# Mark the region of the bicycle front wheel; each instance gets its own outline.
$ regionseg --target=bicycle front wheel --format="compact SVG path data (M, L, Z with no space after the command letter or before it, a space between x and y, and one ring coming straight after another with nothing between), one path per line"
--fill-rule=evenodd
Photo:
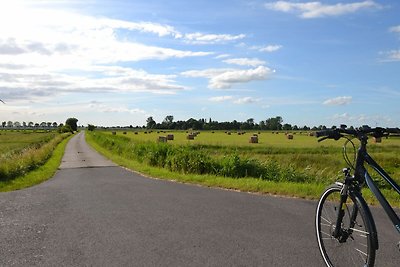
M316 233L320 251L323 258L327 266L373 266L375 259L375 235L373 232L372 219L368 214L367 208L361 203L360 199L350 192L346 203L344 203L344 216L341 224L341 228L337 237L333 236L336 226L337 219L339 214L340 192L343 185L335 184L326 189L322 195L318 203L315 220L316 226Z

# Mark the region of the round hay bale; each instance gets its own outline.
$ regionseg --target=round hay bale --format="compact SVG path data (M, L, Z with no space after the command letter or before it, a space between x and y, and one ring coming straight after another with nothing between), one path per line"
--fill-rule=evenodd
M159 136L158 138L158 142L165 143L167 142L167 137L165 136Z
M249 140L249 143L258 143L258 136L251 136Z
M373 137L373 142L376 143L381 143L382 142L382 138L380 137Z
M191 134L188 134L186 138L189 140L194 140L195 139L195 135Z
M174 140L174 135L172 134L168 134L166 138L168 139L166 140Z
M287 139L292 140L293 138L293 134L287 134L286 137L287 135Z
M113 130L112 135L116 135L116 132L114 131Z

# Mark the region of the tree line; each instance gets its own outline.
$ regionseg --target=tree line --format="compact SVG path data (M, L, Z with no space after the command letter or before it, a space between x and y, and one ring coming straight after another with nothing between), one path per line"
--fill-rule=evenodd
M66 124L61 123L59 124L56 122L43 122L39 123L29 122L23 122L21 123L17 121L14 122L10 121L7 122L5 121L2 122L1 125L4 130L5 128L12 129L21 129L19 128L26 129L57 129L61 132L64 132L77 131L78 126L77 125L78 119L74 118L68 118L65 123Z
M162 122L158 123L151 117L147 117L145 128L150 129L160 129L183 130L193 129L194 130L287 130L285 131L294 130L318 130L325 129L328 127L321 125L317 127L302 126L292 125L287 123L283 123L283 120L281 116L272 117L261 121L256 123L254 119L250 118L243 122L241 122L234 120L230 122L220 122L212 120L211 118L207 119L200 119L198 120L191 118L185 121L179 120L174 122L174 117L168 114Z

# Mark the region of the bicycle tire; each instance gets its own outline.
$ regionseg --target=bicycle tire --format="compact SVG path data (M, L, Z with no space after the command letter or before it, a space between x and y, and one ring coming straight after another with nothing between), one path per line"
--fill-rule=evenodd
M337 211L340 201L340 192L343 186L342 184L333 184L326 189L321 196L317 206L315 221L316 234L320 252L326 265L331 267L336 266L359 266L372 267L375 262L375 254L378 247L376 229L372 216L368 207L359 193L349 192L348 199L344 206L345 214L343 218L342 227L343 231L348 234L348 238L339 241L340 238L336 238L332 236L335 227L337 215ZM356 215L354 222L354 227L351 227L350 218L354 208Z

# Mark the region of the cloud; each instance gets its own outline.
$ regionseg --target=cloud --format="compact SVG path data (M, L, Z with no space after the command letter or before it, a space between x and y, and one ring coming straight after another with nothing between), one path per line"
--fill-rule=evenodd
M334 16L338 16L356 12L364 9L373 8L380 8L381 6L373 1L367 0L368 1L349 3L339 3L330 5L319 2L318 1L301 3L296 3L285 1L278 1L271 3L266 3L265 6L267 9L289 13L300 13L300 17L305 19L325 17Z
M213 34L193 33L188 33L190 34L185 34L183 38L187 42L193 44L211 44L224 43L238 40L242 39L246 37L246 35L242 34L237 35L223 34Z
M354 123L358 125L373 125L377 123L383 124L382 123L384 122L389 123L393 120L386 116L376 115L371 115L359 114L351 115L347 113L343 113L341 114L334 114L331 118L338 123L346 123L346 122L350 123Z
M351 103L352 99L352 97L350 96L340 96L342 97L338 97L330 99L329 99L323 102L324 105L338 106L339 105L347 105Z
M393 62L400 61L400 49L398 50L393 50L381 52L379 53L382 57L381 61L384 62Z
M88 106L90 109L94 109L97 111L99 111L105 113L121 113L140 114L147 114L147 112L141 109L137 108L130 109L130 108L118 106L112 106L100 103L96 101L92 101Z
M35 68L30 68L18 69L14 71L9 69L3 69L0 65L0 89L3 98L14 101L34 101L39 98L49 98L59 94L72 93L94 93L98 92L105 93L132 92L147 92L161 94L172 94L188 88L176 83L174 75L169 75L151 74L142 70L137 70L114 66L95 66L79 69L83 73L79 75L74 75L55 73L40 74Z
M224 89L231 88L235 84L240 83L244 83L257 80L266 80L274 71L264 66L260 66L254 69L240 70L233 70L224 72L214 76L210 79L209 83L209 87L215 89Z
M224 102L230 100L234 99L233 98L233 96L216 96L218 97L213 97L209 98L210 101L215 102Z
M208 87L214 89L226 89L230 88L235 84L240 83L244 83L253 81L258 80L266 80L271 76L274 71L264 66L260 66L252 69L241 70L243 69L217 69L195 70L188 71L180 73L184 76L191 77L200 77L209 79L209 83Z
M134 22L82 15L74 12L50 9L32 8L20 6L13 7L10 3L10 7L0 9L0 86L2 97L13 100L46 98L62 94L74 92L84 93L99 92L146 92L168 94L187 89L175 81L176 76L170 75L152 74L142 70L118 67L119 63L134 62L145 60L165 60L173 58L201 57L214 54L210 52L182 50L148 45L120 37L121 30L155 34L161 37L169 36L179 40L184 36L171 26L148 22ZM21 16L30 23L20 23Z
M267 62L258 59L256 58L232 58L234 59L229 59L222 61L229 64L233 64L243 66L247 66L256 67L262 65L263 65Z
M394 26L389 29L390 32L392 32L400 34L400 25L396 26Z
M251 104L256 103L260 101L260 99L258 99L250 97L242 97L244 98L239 98L234 101L233 102L233 103L238 104Z
M261 52L274 52L280 50L282 47L282 45L268 45L264 46L255 46L251 47L251 49L260 51Z

